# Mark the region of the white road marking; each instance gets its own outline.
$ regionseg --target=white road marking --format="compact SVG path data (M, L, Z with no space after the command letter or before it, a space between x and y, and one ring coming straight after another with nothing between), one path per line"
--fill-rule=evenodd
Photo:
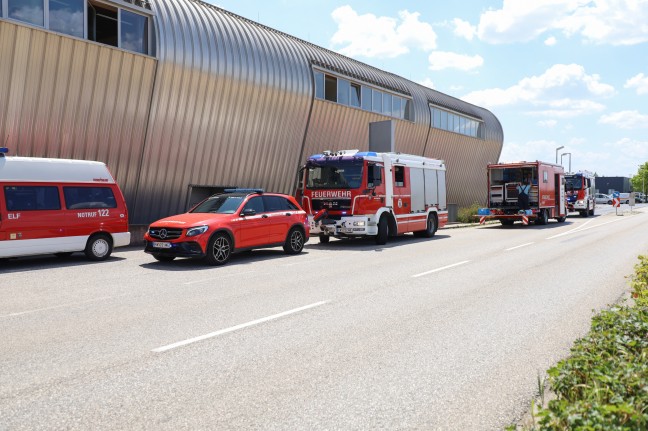
M110 296L103 297L82 301L70 303L62 304L60 305L36 309L13 313L5 315L1 315L0 318L14 317L29 314L45 311L68 307L72 307L89 303L107 300L108 299L113 299L119 297L126 296L125 293L124 295Z
M245 323L221 330L213 332L200 336L153 349L152 352L159 353L211 338L228 333L243 329L266 322L277 319L282 317L326 304L331 300L322 301L273 315Z
M534 242L532 242L524 244L509 248L505 249L505 251L510 251L524 247L534 244Z
M545 239L549 240L576 233L579 233L591 229L603 226L612 223L625 220L622 218L619 219L614 219L597 225L585 227L588 224L595 220L591 220L578 227L566 232L561 233L547 238Z
M415 278L423 276L437 272L447 269L462 265L467 263L471 261L467 260L465 261L464 261L449 265L439 268L421 273L414 275L412 275L412 278Z

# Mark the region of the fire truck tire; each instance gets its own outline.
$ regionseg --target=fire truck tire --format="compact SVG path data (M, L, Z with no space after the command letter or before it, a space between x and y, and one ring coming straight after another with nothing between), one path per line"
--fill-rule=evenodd
M506 219L500 219L501 224L504 226L512 226L514 224L514 220Z
M293 227L289 232L283 247L285 254L298 254L303 250L305 240L305 236L303 232L297 227Z
M589 215L594 216L595 208L595 204L591 209Z
M562 217L558 217L557 220L560 223L562 223L566 221L566 216L560 216Z
M321 234L319 236L319 242L323 244L325 244L329 243L330 239L330 237L329 235Z
M434 236L436 232L437 228L437 219L435 214L429 213L427 220L426 229L422 231L413 232L416 237L421 237L430 238Z
M172 256L163 254L155 253L157 254L153 254L154 259L161 262L169 262L174 260L176 256Z
M102 261L106 259L111 255L112 251L112 243L111 239L108 235L101 233L93 235L89 238L84 251L85 254L88 259L94 261Z
M208 244L205 259L206 263L213 266L219 266L228 262L231 256L233 247L233 242L227 234L221 232L213 235Z
M548 222L548 212L545 210L541 210L539 214L538 213L538 217L535 222L538 225L546 225Z
M388 239L389 233L389 229L387 217L384 214L380 219L378 223L378 232L375 240L377 245L382 245L386 244Z

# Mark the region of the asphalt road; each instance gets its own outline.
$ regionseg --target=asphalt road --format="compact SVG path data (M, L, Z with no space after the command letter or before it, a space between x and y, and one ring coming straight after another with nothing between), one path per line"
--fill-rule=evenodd
M160 264L138 249L118 250L108 262L90 264L80 255L64 260L48 257L13 260L0 264L0 430L67 429L219 429L294 430L355 429L496 430L516 421L528 408L537 388L537 375L567 355L574 340L587 332L593 313L618 300L626 291L637 255L648 253L648 207L618 217L611 207L601 206L596 217L571 217L561 225L502 227L498 225L442 230L430 241L404 235L379 248L369 241L333 241L325 246L313 238L300 256L285 256L280 248L237 255L227 266L214 268L186 260Z

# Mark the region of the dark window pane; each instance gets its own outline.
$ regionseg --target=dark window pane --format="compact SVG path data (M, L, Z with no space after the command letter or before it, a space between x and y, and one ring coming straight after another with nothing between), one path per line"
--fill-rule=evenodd
M148 18L144 16L128 11L122 9L120 12L121 20L120 24L121 48L144 54L148 54Z
M112 46L118 46L118 30L117 9L115 8L111 9L105 8L93 3L88 3L88 39L94 41Z
M84 37L84 0L49 0L49 28L54 31L63 33L81 38Z
M28 23L40 26L44 26L44 11L43 0L8 0L8 17Z
M327 75L325 77L325 99L333 102L337 102L337 78Z
M8 212L9 211L53 210L61 209L58 188L55 186L5 186L5 199Z
M324 99L324 74L320 72L314 72L315 82L315 97L319 99Z
M108 187L63 187L66 207L69 209L80 209L103 208L116 208L117 206L115 198L112 189Z
M404 117L405 119L410 121L414 121L414 116L413 101L409 99L406 99L404 105Z

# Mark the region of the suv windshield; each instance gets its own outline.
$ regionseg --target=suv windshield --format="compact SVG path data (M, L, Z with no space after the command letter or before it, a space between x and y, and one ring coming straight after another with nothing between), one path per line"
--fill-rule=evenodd
M218 195L209 198L198 205L194 209L189 212L193 213L208 213L231 214L235 213L244 199L244 196Z
M361 187L363 166L362 162L352 162L336 161L327 163L310 163L307 168L307 177L306 188L311 189L355 189Z

